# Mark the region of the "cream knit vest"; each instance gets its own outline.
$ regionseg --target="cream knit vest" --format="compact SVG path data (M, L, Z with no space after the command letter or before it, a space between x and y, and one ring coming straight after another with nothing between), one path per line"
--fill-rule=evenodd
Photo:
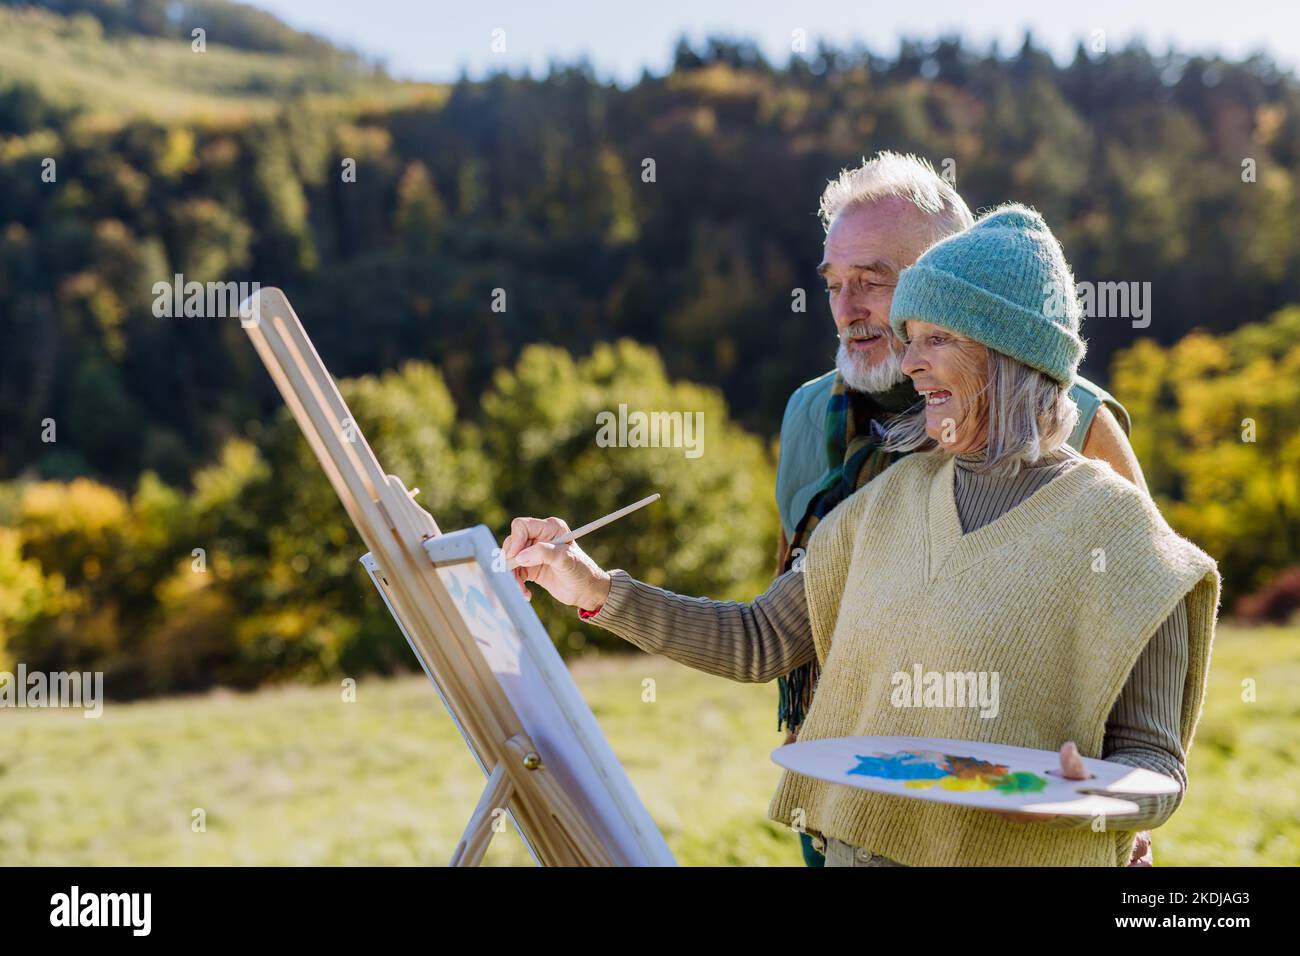
M1219 594L1219 578L1214 560L1170 529L1150 499L1104 463L1088 460L1045 485L1018 506L973 533L962 534L955 502L953 457L933 452L908 456L841 504L813 532L805 561L805 590L822 674L801 740L860 735L916 735L982 741L1052 750L1073 739L1085 757L1100 757L1106 718L1146 643L1180 600L1187 599L1190 653L1181 724L1183 749L1188 750L1202 708ZM772 820L837 838L909 865L1123 865L1129 861L1134 833L1083 828L1066 830L1009 822L989 812L873 793L785 772L768 811ZM995 718L980 717L980 707L893 707L891 677L920 665L923 671L998 673L1000 708Z

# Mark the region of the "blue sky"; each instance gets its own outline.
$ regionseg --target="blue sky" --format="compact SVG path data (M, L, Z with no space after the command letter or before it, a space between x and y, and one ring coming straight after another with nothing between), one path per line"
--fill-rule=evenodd
M931 39L954 30L981 49L996 39L1005 54L1017 48L1026 28L1060 61L1072 56L1076 42L1104 30L1108 48L1117 48L1138 37L1158 51L1173 45L1187 52L1216 52L1235 57L1263 49L1289 70L1300 64L1300 1L1264 0L1232 4L1217 0L1098 0L1066 6L1054 0L933 0L891 3L812 0L780 3L769 0L568 0L564 2L482 2L459 0L257 0L254 4L275 13L297 28L307 29L384 60L393 73L406 79L453 80L464 68L475 78L503 67L516 74L527 68L540 75L553 59L569 61L585 54L601 76L633 82L644 67L659 73L669 64L674 40L683 33L696 40L717 32L756 40L771 60L783 64L789 57L793 29L805 30L812 50L820 37L845 46L859 40L875 52L894 53L900 37ZM490 36L495 28L505 29L506 52L493 53Z

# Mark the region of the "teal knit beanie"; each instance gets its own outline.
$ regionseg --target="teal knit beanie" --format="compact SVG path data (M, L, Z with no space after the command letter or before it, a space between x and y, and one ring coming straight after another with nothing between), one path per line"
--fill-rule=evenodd
M904 323L909 319L929 322L970 338L1043 372L1066 387L1071 386L1086 347L1079 335L1081 311L1075 292L1074 280L1059 244L1038 212L1017 204L1006 204L984 215L973 226L930 247L913 266L902 271L892 302L889 321L896 335L906 343Z

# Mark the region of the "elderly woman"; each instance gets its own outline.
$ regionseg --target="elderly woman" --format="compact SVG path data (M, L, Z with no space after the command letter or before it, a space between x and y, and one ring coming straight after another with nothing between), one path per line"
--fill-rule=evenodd
M826 841L828 865L1123 865L1129 861L1136 830L1160 825L1175 809L1186 785L1186 756L1202 707L1219 591L1214 560L1171 530L1148 496L1103 463L1080 456L1066 444L1077 412L1067 393L1084 350L1072 276L1056 240L1036 212L1009 205L934 246L900 277L889 320L907 348L903 367L926 402L893 422L887 441L895 448L917 450L847 500L814 530L802 571L789 571L749 605L683 597L598 568L576 544L548 544L568 529L556 519L517 518L503 549L521 582L534 581L584 616L646 650L737 681L767 681L817 657L823 675L800 739L869 735L933 736L1059 750L1064 774L1085 777L1078 754L1156 770L1179 782L1179 795L1139 800L1139 813L1104 821L1034 818L877 794L785 772L769 809L771 819L817 834ZM1001 685L995 718L974 707L899 707L891 699L890 674L911 673L918 662L924 671L997 673Z

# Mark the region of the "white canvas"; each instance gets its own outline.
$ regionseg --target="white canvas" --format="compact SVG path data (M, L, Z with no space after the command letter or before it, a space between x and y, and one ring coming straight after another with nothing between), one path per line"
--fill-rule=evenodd
M424 545L488 663L539 751L546 754L547 764L569 792L581 793L594 811L589 821L607 847L616 848L622 865L675 866L671 851L640 800L550 638L530 604L521 597L510 573L491 570L498 546L484 525L431 539ZM382 573L369 554L362 560L382 594L384 590ZM418 647L406 637L419 658Z

